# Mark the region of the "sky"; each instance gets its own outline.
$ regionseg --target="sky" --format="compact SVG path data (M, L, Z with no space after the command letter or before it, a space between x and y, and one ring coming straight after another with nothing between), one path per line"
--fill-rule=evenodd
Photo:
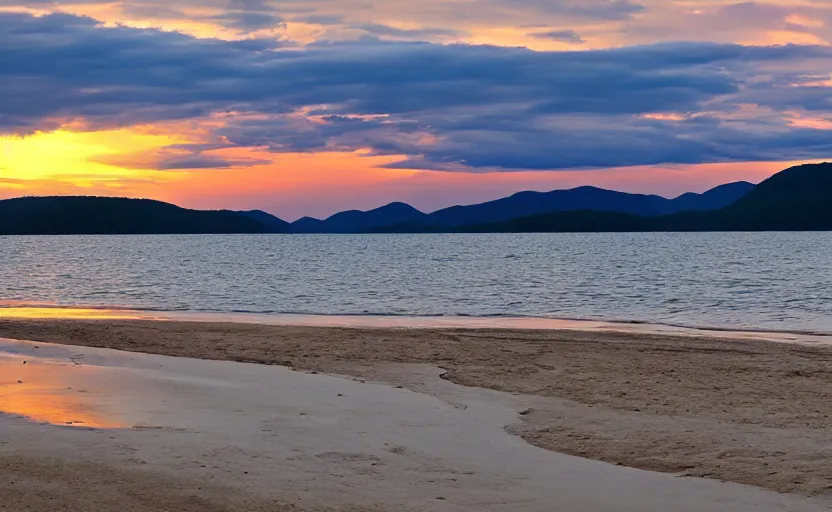
M451 0L0 0L0 198L28 195L99 195L154 198L193 208L263 209L291 221L302 216L323 217L345 209L371 209L393 201L405 201L425 211L493 199L522 190L549 190L584 185L673 196L739 180L758 182L790 165L832 158L832 0Z

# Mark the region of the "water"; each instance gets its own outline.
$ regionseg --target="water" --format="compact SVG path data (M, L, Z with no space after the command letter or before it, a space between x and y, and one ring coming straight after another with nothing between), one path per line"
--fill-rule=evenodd
M0 237L0 301L95 306L112 306L171 311L373 315L409 315L526 316L648 322L692 326L832 333L832 233L664 233L660 234L550 234L294 236L154 236Z

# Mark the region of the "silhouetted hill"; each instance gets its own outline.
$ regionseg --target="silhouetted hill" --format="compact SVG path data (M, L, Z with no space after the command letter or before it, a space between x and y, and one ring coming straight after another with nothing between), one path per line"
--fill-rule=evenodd
M394 203L367 212L355 211L342 212L324 220L305 218L291 224L260 210L244 212L191 210L154 200L96 197L30 197L0 201L0 234L167 234L309 232L349 233L372 232L570 232L832 230L832 163L793 167L775 175L757 186L741 182L721 186L702 194L686 194L671 200L656 196L623 193L588 187L546 193L524 192L499 200L466 207L453 207L427 215L404 203ZM523 212L535 212L541 208L549 211L531 215L517 215Z
M731 229L754 230L832 230L832 163L824 163L792 167L773 176L759 185L746 197L721 211L715 212L714 221Z
M805 231L832 230L832 163L823 163L798 166L787 169L762 182L747 196L721 210L695 213L687 212L660 218L650 227L656 230L691 231Z
M275 216L260 210L253 210L249 211L239 211L235 213L254 220L258 222L270 233L286 233L290 231L290 223L287 222Z
M399 202L395 202L376 209L365 211L352 210L338 213L322 221L317 219L305 217L292 224L292 231L302 233L354 233L371 232L379 228L386 226L409 222L423 218L425 214L407 204Z
M691 211L655 217L639 216L597 211L558 212L520 218L502 222L477 224L462 227L459 231L472 232L587 232L648 231L795 231L832 230L832 164L827 163L793 167L775 175L754 188L749 194L723 209L708 211Z
M321 233L325 232L324 221L309 217L303 217L290 224L290 230L294 233Z
M674 199L669 199L656 195L632 194L591 187L583 187L567 190L558 190L544 193L538 192L522 192L506 198L470 206L457 206L438 211L427 216L425 224L446 228L451 228L475 223L487 223L504 221L523 217L555 212L590 210L623 213L641 216L659 216L684 211L702 211L722 208L746 195L755 187L751 183L738 182L720 186L702 194L689 193Z
M201 211L184 209L164 202L142 199L76 196L72 197L27 197L0 201L0 234L56 234L196 234L219 233L262 233L265 229L259 222L230 211Z
M351 211L339 213L323 221L306 217L292 224L292 231L303 233L417 232L451 231L467 225L493 223L529 216L554 212L589 210L625 213L641 216L658 216L683 211L704 211L722 208L749 193L755 186L749 183L739 182L720 186L702 194L689 193L672 200L656 195L635 194L612 191L589 186L548 192L521 192L508 197L475 205L450 207L430 214L425 214L404 203L394 203L369 212Z
M668 214L686 211L706 211L722 209L736 202L749 194L756 187L754 184L746 182L736 182L719 186L712 189L701 194L691 193L684 194L670 201L672 207L663 213Z
M548 192L521 192L505 198L469 206L456 206L437 211L427 216L423 221L424 225L445 228L454 228L475 223L488 223L504 221L516 218L554 212L585 210L609 211L648 216L661 214L669 200L660 196L624 193L586 186L568 190L559 190Z

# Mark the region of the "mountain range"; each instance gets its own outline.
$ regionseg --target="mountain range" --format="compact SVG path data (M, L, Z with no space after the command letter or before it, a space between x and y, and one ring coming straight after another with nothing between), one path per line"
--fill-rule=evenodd
M708 211L687 211L656 217L637 216L625 213L584 210L568 212L557 212L517 218L502 222L477 224L465 227L464 231L475 232L591 232L694 231L832 231L832 164L824 163L793 167L779 173L761 183L745 196L724 208Z
M404 203L394 203L369 211L345 211L322 220L305 217L291 224L264 211L209 211L191 210L154 200L98 197L27 197L0 201L0 234L86 234L333 233L460 232L573 232L618 231L701 231L832 230L832 163L793 167L775 175L757 186L744 182L726 184L701 194L688 193L671 200L657 195L632 194L588 187L548 192L521 192L508 197L475 205L450 207L431 213L424 213Z
M449 231L476 224L493 223L546 213L582 210L589 210L624 213L647 217L654 217L686 211L704 211L720 209L735 202L754 189L754 185L746 182L737 182L720 186L701 194L689 193L674 199L669 199L656 195L632 194L586 186L567 190L557 190L549 192L521 192L505 198L473 205L449 207L432 213L424 213L405 203L396 202L368 211L353 210L338 213L324 220L305 217L291 224L281 224L282 232L303 233L329 233L412 232ZM272 217L271 223L275 225L283 220ZM247 216L253 212L244 212Z

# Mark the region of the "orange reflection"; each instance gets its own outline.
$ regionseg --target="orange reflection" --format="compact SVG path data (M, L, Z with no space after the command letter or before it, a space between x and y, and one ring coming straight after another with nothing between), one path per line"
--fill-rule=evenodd
M113 418L109 417L102 411L95 408L89 392L83 389L75 389L66 385L64 369L75 371L76 369L52 364L23 363L23 359L12 359L7 361L0 360L0 412L8 414L23 416L34 421L66 426L110 429L115 428L125 428L129 426ZM97 370L93 368L85 367L76 371L88 372Z
M117 320L144 319L150 317L139 313L127 310L120 310L85 308L36 307L0 307L0 318L23 319L77 319L102 320L106 319Z

